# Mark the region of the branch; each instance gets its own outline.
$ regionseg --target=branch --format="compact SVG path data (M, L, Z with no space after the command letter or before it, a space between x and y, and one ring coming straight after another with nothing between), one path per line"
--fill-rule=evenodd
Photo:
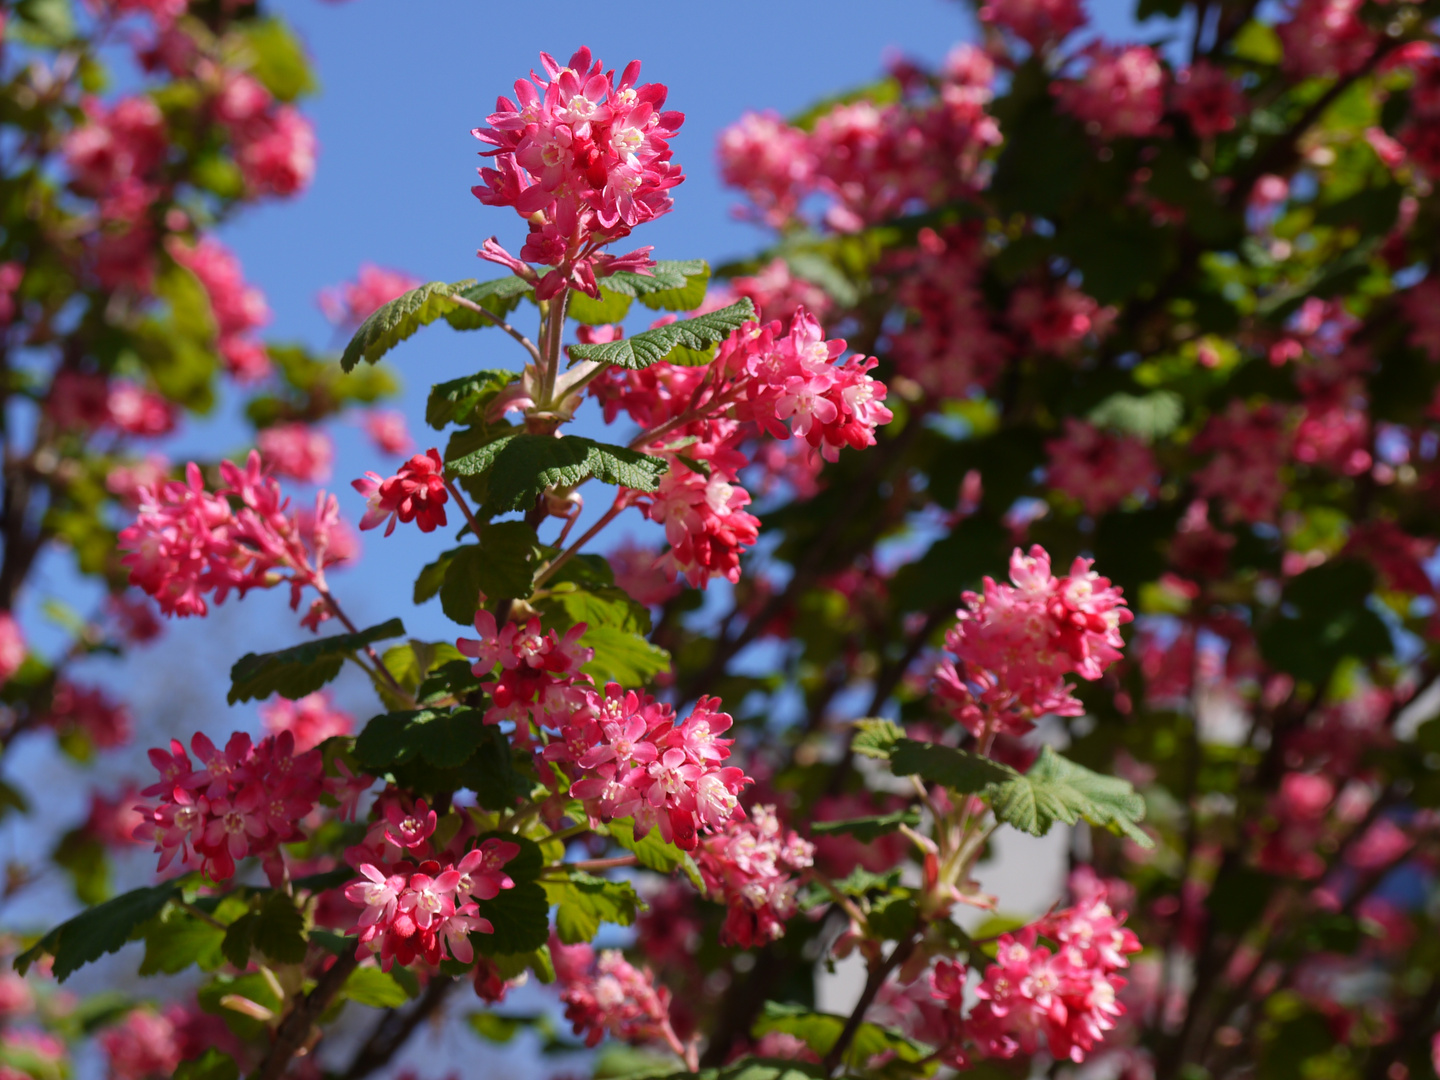
M358 1080L387 1065L403 1047L420 1024L437 1012L450 992L458 985L456 980L438 976L431 979L424 992L412 1007L403 1013L396 1009L386 1010L347 1068L341 1075L341 1080Z
M451 295L450 300L491 320L494 324L513 338L525 348L537 365L541 362L541 354L534 344L518 330L480 305L461 297Z
M291 1060L309 1041L313 1027L339 993L347 980L358 966L358 960L354 954L348 951L336 959L332 965L320 978L309 994L296 1000L277 1029L269 1050L252 1076L252 1080L279 1080L284 1074Z
M828 1076L835 1073L854 1038L870 1006L889 975L909 957L918 943L919 937L914 934L897 944L890 954L879 966L872 969L860 999L845 1024L838 1038L822 1062L822 1071Z

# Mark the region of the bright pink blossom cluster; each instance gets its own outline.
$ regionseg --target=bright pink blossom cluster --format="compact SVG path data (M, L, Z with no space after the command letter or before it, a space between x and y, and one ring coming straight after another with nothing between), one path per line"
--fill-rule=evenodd
M1077 716L1084 712L1065 677L1072 673L1090 681L1100 678L1106 667L1122 657L1120 627L1134 618L1117 587L1090 569L1092 560L1077 557L1065 578L1052 575L1049 554L1036 544L1026 556L1017 547L1010 561L1010 585L985 577L983 595L967 592L957 625L946 634L946 645L959 662L942 661L936 673L936 691L959 722L978 737L985 733L1018 734L1028 730L1033 719L1045 714Z
M132 723L128 708L114 701L99 687L84 687L62 678L57 683L49 706L40 721L62 734L75 733L82 734L95 748L111 749L128 743L132 733Z
M1007 29L1029 45L1033 51L1039 53L1061 42L1072 33L1086 24L1087 18L1081 0L988 0L979 8L978 15L983 23Z
M215 115L230 135L237 164L251 194L285 197L297 194L307 187L315 171L317 146L312 124L292 105L276 103L266 88L247 73L230 72L214 102Z
M1365 0L1292 0L1288 5L1290 18L1275 26L1284 50L1283 65L1288 72L1298 77L1332 77L1352 73L1364 64L1375 48L1377 35L1359 15Z
M149 757L162 779L141 792L144 797L158 800L137 805L145 820L136 830L136 839L153 839L161 871L177 859L180 865L200 869L213 881L223 881L234 875L237 861L248 856L266 857L266 867L272 878L280 876L278 846L301 837L299 822L314 809L326 784L318 751L296 752L293 736L288 731L253 744L248 734L235 732L221 751L201 732L192 737L191 750L199 760L198 768L178 740L172 740L169 751L152 748Z
M1063 283L1051 290L1032 285L1021 286L1011 294L1007 317L1012 326L1026 337L1036 350L1058 356L1070 355L1090 335L1103 336L1116 314L1113 308L1100 306L1096 301L1079 290Z
M571 779L571 795L583 801L587 813L595 822L634 817L636 835L642 837L652 829L685 851L695 851L701 832L712 832L744 817L737 795L751 781L740 768L721 764L730 756L731 739L720 738L733 724L732 716L719 711L720 700L702 696L685 722L677 724L674 709L641 692L627 691L612 682L601 691L582 690L584 706L561 719L558 738L546 745L542 757L565 771Z
M176 426L177 408L159 394L129 381L111 380L101 374L61 370L54 378L46 408L48 415L60 428L87 431L111 430L140 437L157 437L170 433Z
M1228 520L1258 523L1274 521L1284 490L1283 469L1291 441L1284 412L1269 402L1250 407L1238 400L1230 403L1225 413L1212 416L1192 445L1198 453L1211 452L1214 456L1194 477L1202 498L1213 498L1221 505Z
M671 995L667 988L657 985L649 969L635 968L617 950L605 950L597 957L589 945L564 946L552 940L551 950L566 1015L577 1035L582 1035L587 1046L595 1046L607 1035L632 1043L664 1042L680 1048L669 1019Z
M487 205L510 206L529 222L530 232L519 258L553 268L537 285L537 298L545 299L568 285L598 297L596 277L619 267L610 257L595 254L599 248L627 235L635 227L667 213L674 203L668 191L684 180L667 144L683 124L683 114L663 110L668 90L660 83L637 84L641 64L633 60L618 78L581 47L562 68L548 53L540 56L547 79L534 74L515 83L516 101L501 96L485 127L473 130L474 137L495 148L482 153L494 158L494 167L482 168L474 194ZM492 238L480 253L532 279L535 273L505 253ZM649 248L621 259L627 268L643 268Z
M809 195L828 197L827 224L840 231L851 231L917 208L938 205L973 192L984 180L979 167L986 151L1000 142L999 127L984 109L992 97L994 65L982 51L964 44L952 52L937 74L934 96L881 105L866 101L838 105L818 118L809 132L785 124L772 114L748 114L722 134L719 145L721 171L727 183L744 191L768 225L779 226L796 217Z
M375 528L384 521L386 525L385 537L394 531L397 519L403 523L414 522L421 531L428 533L448 523L444 506L449 499L444 480L444 464L437 448L431 448L426 453L413 456L392 476L384 479L372 471L351 483L354 489L367 499L367 510L360 522L360 530Z
M701 588L715 575L738 581L740 553L757 540L759 521L745 509L751 498L739 482L739 472L750 459L738 446L758 434L781 441L797 435L831 462L845 445L860 449L875 444L875 428L890 421L885 386L870 376L876 359L852 357L842 364L833 363L845 350L844 340L826 340L818 323L808 312L797 310L786 333L779 321L746 324L722 343L709 367L689 367L659 363L637 372L611 368L591 383L590 392L603 404L608 422L622 409L647 431L643 449L672 459L658 491L634 498L647 517L663 525L671 548L663 564Z
M1086 125L1089 130L1104 138L1149 136L1156 132L1164 112L1165 72L1155 51L1145 46L1114 46L1095 41L1080 53L1089 62L1079 78L1055 81L1051 88L1061 107Z
M525 625L509 622L502 628L498 627L494 615L482 607L476 614L474 624L480 639L459 638L455 644L463 655L476 659L471 671L479 677L488 678L499 665L499 678L481 684L494 703L485 715L485 723L498 724L509 720L515 724L515 739L525 745L530 740L530 723L553 728L560 726L570 714L584 705L585 699L581 686L590 682L580 669L593 658L594 650L578 644L587 626L583 623L572 626L561 638L554 630L542 631L539 617L532 617Z
M349 330L357 327L381 306L418 287L422 282L404 273L367 263L360 267L356 280L323 290L319 296L319 305L326 318L338 327Z
M1063 436L1046 443L1049 456L1048 479L1050 485L1080 502L1088 514L1100 515L1116 507L1132 495L1151 496L1157 488L1159 472L1153 453L1144 442L1133 436L1107 433L1084 421L1072 417L1066 419Z
M814 864L814 846L792 830L785 829L772 806L758 805L752 808L748 820L733 822L703 838L695 852L695 860L711 900L725 904L728 912L720 934L724 943L745 949L761 946L784 935L784 923L796 913L797 875Z
M443 851L436 851L432 842L438 815L421 799L408 808L392 798L386 804L383 818L372 825L364 842L346 851L347 860L362 876L346 887L345 898L364 909L358 918L360 957L376 954L387 971L395 961L406 967L418 958L434 966L445 958L444 945L455 959L467 964L475 960L470 934L495 932L490 922L479 915L478 901L491 900L515 884L503 868L520 853L520 845L493 836L466 850L458 850L473 839L458 834Z
M263 458L276 474L307 483L317 483L330 479L335 445L326 433L312 426L298 422L288 422L264 428L256 435L256 445Z
M400 455L410 453L414 444L403 414L393 410L370 410L364 416L362 422L367 434L378 449L388 455Z
M295 512L277 484L264 471L259 453L251 452L244 470L227 461L219 466L225 485L213 494L207 491L198 464L187 465L187 482L170 481L142 490L138 519L118 535L131 582L155 598L166 615L204 615L209 610L205 595L213 592L215 603L222 603L230 592L269 587L289 580L292 608L297 607L305 585L325 589L324 570L354 554L354 542L340 518L336 498L319 491L313 513ZM239 501L240 510L232 509L231 497Z
M1176 108L1184 113L1196 135L1207 138L1233 130L1238 122L1249 111L1249 100L1237 82L1221 67L1202 59L1178 72L1173 90L1173 101Z
M270 313L263 294L257 289L246 284L239 261L232 252L217 240L207 235L191 246L173 240L167 247L171 256L197 277L208 295L216 326L216 345L232 376L243 382L252 382L264 378L270 371L270 362L263 345L254 337L254 332L269 321Z
M1080 1063L1125 1012L1117 993L1127 982L1116 973L1129 966L1128 956L1141 950L1135 934L1123 926L1125 915L1111 911L1103 885L1075 906L1055 913L1017 933L1001 935L994 964L988 966L975 993L980 1000L972 1010L964 1029L985 1056L1008 1058L1018 1053L1033 1054L1044 1044L1055 1058ZM948 1004L959 1007L954 993L936 983L937 997L944 995ZM1039 935L1055 943L1055 950L1036 943Z
M289 732L293 738L297 754L308 751L331 737L349 735L354 731L354 716L335 705L329 692L321 690L296 700L279 697L260 709L261 720L267 733L274 735Z
M18 622L9 611L0 611L0 687L8 682L16 673L24 662L28 651L27 643Z

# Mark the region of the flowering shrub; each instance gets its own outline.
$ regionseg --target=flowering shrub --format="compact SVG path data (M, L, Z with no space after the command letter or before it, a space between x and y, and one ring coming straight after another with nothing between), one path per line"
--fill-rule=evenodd
M17 976L0 983L0 1068L52 1080L78 1027L50 982L142 937L142 973L201 970L199 993L165 1009L133 1004L107 1017L100 1043L114 1077L365 1076L387 1067L415 1029L474 990L473 1031L501 1041L528 1025L562 1049L633 1043L640 1058L602 1057L599 1071L754 1080L1087 1070L1136 1077L1411 1077L1434 1069L1440 960L1423 932L1434 909L1440 754L1434 691L1437 409L1434 12L1379 2L1141 5L1189 31L1166 46L1095 39L1079 0L989 0L977 8L984 46L960 45L934 70L899 59L884 80L788 120L766 111L741 117L719 140L720 171L774 244L723 269L611 248L675 206L685 119L639 68L546 55L480 125L479 202L525 221L523 247L479 246L497 279L425 283L373 266L321 298L327 317L354 335L337 361L263 346L264 299L176 194L190 145L169 137L182 101L230 157L232 201L295 192L313 168L314 143L288 88L231 64L225 36L262 33L245 19L202 20L169 3L96 3L94 18L138 25L145 70L198 92L73 99L52 153L85 239L2 251L0 314L34 331L68 287L138 343L121 356L79 338L33 396L38 454L72 453L79 466L47 474L51 500L101 498L19 539L72 545L117 591L71 651L155 637L160 623L287 586L296 644L237 659L229 700L262 702L263 737L178 732L134 786L92 795L88 817L56 850L87 910L15 948ZM316 421L381 394L408 337L439 321L513 343L516 362L433 386L418 444L395 414L368 410L361 422L393 466L356 478ZM12 614L0 612L0 673L10 732L47 728L79 757L129 739L127 707L35 656ZM376 544L412 527L435 551L413 591L457 625L446 641L408 638L401 617L361 628L329 576L358 553L349 513ZM256 450L182 470L128 447L181 425L222 371L251 396ZM1064 835L1069 870L1062 896L993 894L988 863L1010 832ZM156 882L110 898L105 851L154 846ZM377 702L368 720L338 709L327 688L348 661L367 676ZM843 1015L816 1009L815 980L847 960L861 976ZM139 343L180 336L206 375L179 381ZM352 1051L329 1033L345 1003L384 1010ZM508 1010L512 991L531 979L551 992L549 1012ZM8 532L0 595L10 606L27 569ZM360 497L286 495L339 473Z

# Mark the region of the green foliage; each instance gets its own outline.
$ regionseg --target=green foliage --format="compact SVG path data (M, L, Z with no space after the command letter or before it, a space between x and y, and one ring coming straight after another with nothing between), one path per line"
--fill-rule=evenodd
M424 326L443 318L457 329L477 329L496 324L493 320L457 301L467 301L501 317L532 289L521 280L513 277L484 283L467 280L454 283L429 282L380 307L363 322L342 354L341 365L344 371L350 372L363 360L372 364Z
M684 872L698 890L704 888L698 868L690 854L679 849L675 844L663 840L658 831L651 830L641 839L635 839L633 819L626 818L610 822L607 827L610 836L621 846L635 854L640 866L670 877L678 869Z
M550 904L557 905L556 928L562 943L571 944L593 940L602 922L625 926L633 925L639 911L644 910L645 905L629 882L602 879L577 870L569 870L565 879L547 879L543 885Z
M868 718L855 721L856 734L852 737L851 748L854 753L878 760L885 760L889 758L897 745L904 737L904 731L892 721L884 718Z
M494 899L477 901L480 916L490 921L494 928L494 934L473 934L472 941L478 951L488 956L532 953L546 946L549 936L549 904L545 889L537 880L545 861L538 845L529 838L507 833L490 833L477 837L477 845L492 836L520 845L521 852L505 866L505 871L515 883L513 888L502 890Z
M238 1080L239 1068L233 1057L214 1047L208 1047L199 1058L189 1059L181 1062L173 1075L173 1080Z
M1390 634L1381 618L1366 605L1375 575L1368 565L1352 559L1335 559L1301 573L1287 583L1282 594L1280 611L1260 629L1259 640L1263 656L1279 669L1323 688L1338 664L1347 657L1366 660L1388 653L1392 646Z
M268 91L281 101L292 101L301 96L316 92L318 88L306 57L303 45L286 23L275 17L244 23L243 33L249 53L249 71Z
M594 656L581 670L601 686L611 681L630 688L644 686L670 667L670 657L667 652L650 642L641 634L611 626L598 625L587 629L582 639L583 644L594 650Z
M464 425L482 422L485 408L507 386L518 378L518 373L504 370L484 370L468 376L434 385L427 400L426 421L433 429L442 430L451 424Z
M361 765L372 771L388 771L418 758L440 768L450 768L468 761L479 746L484 734L483 714L472 709L448 710L421 710L387 713L370 720L356 740L354 752Z
M228 931L198 918L172 904L168 906L144 927L145 954L139 969L139 975L175 974L197 965L204 971L215 971L227 957L221 950Z
M891 769L897 775L918 774L925 780L943 785L961 794L975 794L986 790L990 785L1006 783L1017 775L1013 769L989 758L941 745L902 739L896 743L890 756Z
M397 618L363 631L321 638L280 651L264 654L247 653L231 669L231 687L228 697L229 704L252 700L262 700L277 693L292 700L297 700L319 689L338 675L345 659L368 645L404 634L403 623Z
M157 915L180 891L180 883L171 881L160 885L135 889L84 911L49 931L35 944L15 958L15 969L23 975L43 954L54 957L53 970L56 978L62 982L81 967L121 948L134 936L139 928Z
M457 459L447 461L447 470L454 476L474 476L489 472L487 512L495 513L528 508L537 496L550 487L574 487L589 477L641 491L655 491L669 466L666 460L623 447L602 444L582 436L553 437L528 434L502 436Z
M810 834L817 836L841 834L851 835L863 843L872 843L880 837L898 830L902 824L913 828L921 824L918 810L908 809L887 814L851 819L812 822L809 827Z
M591 360L633 370L641 369L666 358L672 350L680 347L700 351L724 340L733 331L755 317L754 306L747 297L734 304L687 320L682 320L613 342L598 344L580 344L569 347L572 360Z
M1036 836L1044 835L1055 823L1072 824L1081 819L1123 835L1144 847L1153 847L1153 842L1138 825L1145 815L1144 801L1126 781L1093 772L1062 757L1046 745L1027 774L996 783L985 791L997 819Z
M362 966L355 969L347 979L341 992L341 996L358 1004L375 1008L396 1008L406 1003L410 996L392 974L371 966Z

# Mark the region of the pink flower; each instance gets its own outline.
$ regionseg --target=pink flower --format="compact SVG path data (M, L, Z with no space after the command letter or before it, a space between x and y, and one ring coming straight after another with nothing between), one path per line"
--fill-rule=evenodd
M27 655L27 644L17 621L9 611L0 611L0 687L8 682L20 668Z
M1432 362L1440 362L1440 280L1428 278L1398 295L1401 311L1410 324L1408 339L1409 344L1423 351Z
M158 27L167 27L184 15L188 7L189 0L86 0L86 5L94 12L116 18L121 18L128 15L142 13L148 15ZM133 1080L129 1076L119 1080Z
M597 1045L606 1034L633 1043L662 1042L680 1046L669 1021L670 994L667 988L657 987L650 969L632 967L617 950L605 950L592 965L593 951L587 946L564 946L552 941L551 950L566 959L555 963L566 1015L576 1034L584 1036L587 1047Z
M637 602L647 607L662 605L680 592L679 586L666 575L662 566L663 554L659 549L643 547L626 538L606 556L613 572L616 585Z
M1201 60L1179 72L1172 93L1175 107L1186 115L1194 132L1203 139L1235 129L1238 120L1248 113L1249 103L1242 90L1224 69L1205 60Z
M1029 45L1033 51L1040 52L1063 41L1068 35L1086 24L1087 18L1080 0L988 0L979 8L978 15L982 22L1007 29Z
M310 750L331 737L351 734L355 726L354 718L347 712L335 706L328 691L318 691L294 701L280 697L261 707L260 716L266 732L272 735L290 731L298 754Z
M62 679L55 687L50 706L46 711L41 722L63 733L78 733L84 735L98 749L111 749L128 743L132 733L132 725L129 710L123 705L114 702L99 688L86 688Z
M1283 67L1292 75L1302 77L1332 77L1352 73L1363 65L1375 48L1377 34L1358 16L1364 0L1293 0L1288 6L1289 19L1278 24L1276 29L1284 48Z
M1103 138L1140 137L1155 134L1163 114L1165 75L1155 51L1145 46L1112 46L1094 42L1081 51L1090 64L1078 79L1058 81L1051 86L1062 107Z
M322 291L319 297L319 305L326 318L339 327L348 329L357 327L377 309L422 284L419 280L401 272L366 263L361 266L355 282L348 282Z
M739 555L758 540L759 520L743 509L752 500L745 490L717 475L705 476L680 463L673 466L661 481L659 489L640 505L647 517L665 526L666 538L672 548L661 561L674 573L683 574L696 588L704 588L712 576L722 576L733 583L739 580Z
M278 424L261 430L256 437L257 446L261 454L277 474L308 483L322 482L330 478L334 451L333 443L326 433L302 422Z
M23 279L24 269L22 264L12 261L0 263L0 326L8 325L14 320L18 309L16 294ZM4 33L0 32L0 38Z
M312 124L292 106L284 105L260 115L235 129L236 159L246 183L256 194L284 197L296 194L307 188L316 168L316 141Z
M784 830L772 806L754 806L749 819L732 823L702 839L694 857L711 899L727 906L727 917L721 932L722 943L748 949L779 938L784 932L784 923L796 913L797 874L813 864L814 847L792 831Z
M1276 405L1268 403L1250 408L1240 401L1232 401L1224 414L1213 415L1192 445L1197 452L1214 452L1211 461L1194 476L1201 498L1213 498L1223 505L1227 519L1253 522L1274 521L1284 489L1282 469L1289 444L1284 415Z
M363 421L366 432L379 450L388 455L400 455L409 453L413 446L413 441L407 427L404 415L398 411L386 410L370 410L364 414Z
M367 511L359 523L362 530L375 528L382 522L386 522L385 536L392 534L397 519L404 524L413 521L425 533L447 524L444 506L448 499L443 477L444 464L437 449L432 448L422 455L415 455L393 476L383 480L378 474L367 472L365 478L353 481L352 486L368 499Z
M120 99L108 108L96 98L86 98L82 103L86 122L65 136L62 151L76 188L85 194L103 199L123 195L141 195L139 202L129 204L129 213L117 212L119 204L114 202L107 217L134 220L150 201L143 179L162 163L168 147L164 119L157 105L148 97L134 96Z
M149 1080L153 1077L171 1075L183 1059L175 1023L166 1015L159 1014L146 1007L131 1010L121 1023L105 1030L98 1040L108 1060L110 1080Z
M748 112L722 132L716 145L723 182L743 191L755 205L762 220L773 228L783 225L795 215L804 197L814 183L816 164L806 133L785 123L777 114ZM789 312L776 310L771 317L785 317Z
M1133 436L1105 434L1086 422L1071 417L1066 419L1064 435L1047 443L1049 457L1048 480L1052 486L1080 502L1088 515L1097 516L1120 505L1125 499L1137 494L1147 498L1156 492L1160 472L1148 445Z
M232 373L243 382L259 380L268 373L270 366L262 346L249 335L269 321L270 313L263 294L245 283L238 259L219 241L207 235L190 247L173 239L165 246L175 261L196 275L207 293L217 328L217 347Z

